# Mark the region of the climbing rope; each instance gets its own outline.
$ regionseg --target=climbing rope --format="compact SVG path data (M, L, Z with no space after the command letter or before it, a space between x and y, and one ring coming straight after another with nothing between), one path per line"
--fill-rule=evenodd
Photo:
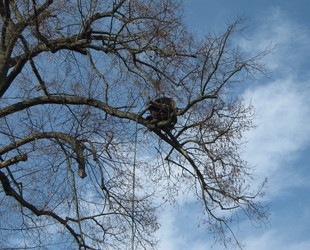
M132 184L132 212L131 217L132 221L131 228L131 232L132 236L131 241L131 249L134 250L135 248L135 224L134 220L135 214L135 192L136 176L136 166L137 148L137 144L138 126L138 121L136 120L135 136L134 145L134 160L133 165Z

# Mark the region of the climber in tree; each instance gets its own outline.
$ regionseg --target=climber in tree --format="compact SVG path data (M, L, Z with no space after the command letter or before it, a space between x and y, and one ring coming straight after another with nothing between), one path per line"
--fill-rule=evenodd
M156 124L159 129L168 130L172 130L176 124L177 120L176 110L177 110L175 102L172 98L166 97L162 97L149 102L148 105L148 110L149 110L151 114L145 118L150 121L151 124ZM163 122L163 121L169 122L162 125L158 123Z

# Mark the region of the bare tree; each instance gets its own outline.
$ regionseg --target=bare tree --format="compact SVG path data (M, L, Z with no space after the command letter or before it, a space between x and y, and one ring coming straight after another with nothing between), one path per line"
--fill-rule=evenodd
M188 32L182 20L182 5L177 0L94 0L90 1L36 0L0 0L1 28L0 53L0 135L0 179L2 186L0 193L1 247L41 247L60 244L69 248L96 249L155 248L157 243L154 233L159 227L157 210L165 201L173 201L179 190L187 188L203 206L204 218L219 240L226 244L234 235L229 226L230 221L242 212L255 222L266 219L266 210L255 200L261 193L261 189L252 192L249 186L252 175L251 169L240 156L243 132L252 128L253 109L231 94L230 90L236 83L252 79L258 73L264 73L259 61L267 52L248 58L231 40L242 30L242 20L238 20L227 27L223 33L210 35L199 41ZM177 104L178 121L174 130L163 130L145 118L148 101L159 96L173 97Z

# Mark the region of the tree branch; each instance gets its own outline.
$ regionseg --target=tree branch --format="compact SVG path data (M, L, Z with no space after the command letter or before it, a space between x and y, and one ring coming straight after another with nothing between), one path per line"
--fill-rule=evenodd
M42 216L44 215L49 216L56 220L64 226L73 236L79 245L81 245L80 239L79 238L80 236L67 224L67 220L62 219L61 217L54 213L55 212L45 210L41 210L37 208L32 204L28 202L11 187L10 182L6 175L2 172L0 170L0 180L2 184L3 189L6 195L12 197L19 203L24 207L28 208L31 211L36 215L38 216Z
M68 143L72 146L72 148L76 155L76 160L78 164L79 168L78 171L78 175L82 178L86 177L87 176L85 172L85 159L83 153L84 149L84 145L78 140L71 136L67 134L59 132L45 132L41 133L38 133L30 135L20 140L10 144L0 149L0 155L2 155L10 151L28 143L39 139L57 138L67 142ZM18 158L14 160L16 161L17 160L21 161L22 160L27 160L27 158L19 156L22 158ZM12 161L14 162L13 158L7 161ZM1 164L5 163L3 162L1 163L0 164L0 168L2 168Z
M128 119L134 121L138 121L138 123L142 124L147 127L149 123L146 119L144 119L139 115L130 112L126 112L122 111L110 106L105 103L95 99L89 98L80 97L72 96L44 96L42 97L38 97L26 100L6 107L0 110L0 118L37 105L52 104L58 104L81 105L86 105L94 107L99 109L107 113L112 116ZM151 126L154 127L156 126Z
M17 163L21 161L27 161L27 155L20 155L16 156L8 160L7 160L0 162L0 169L5 168L9 166Z

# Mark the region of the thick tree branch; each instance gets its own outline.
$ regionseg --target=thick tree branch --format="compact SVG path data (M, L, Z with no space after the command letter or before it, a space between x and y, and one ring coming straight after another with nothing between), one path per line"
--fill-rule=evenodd
M39 139L43 139L54 138L63 140L70 144L76 155L76 160L78 164L79 168L78 173L81 178L82 178L86 177L85 168L85 159L83 154L84 148L83 144L78 140L71 136L67 134L59 132L45 132L41 133L38 133L30 135L22 139L8 145L0 149L0 155L2 155L19 147L28 143ZM0 168L2 168L1 164L6 164L13 159L10 159L10 160L0 163ZM22 161L20 160L25 160L28 158L23 157L21 158L15 159L15 161L17 160ZM10 165L12 164L7 164Z
M7 160L0 162L0 169L5 168L9 166L17 163L21 161L27 161L27 155L20 155L16 156L8 160Z
M86 105L97 108L109 114L109 115L127 119L137 122L146 126L150 123L141 117L141 116L136 114L119 110L110 106L105 103L95 99L89 98L80 97L72 96L42 96L44 97L39 97L26 100L6 107L0 110L0 118L31 107L38 105L51 104L58 104L81 105Z

